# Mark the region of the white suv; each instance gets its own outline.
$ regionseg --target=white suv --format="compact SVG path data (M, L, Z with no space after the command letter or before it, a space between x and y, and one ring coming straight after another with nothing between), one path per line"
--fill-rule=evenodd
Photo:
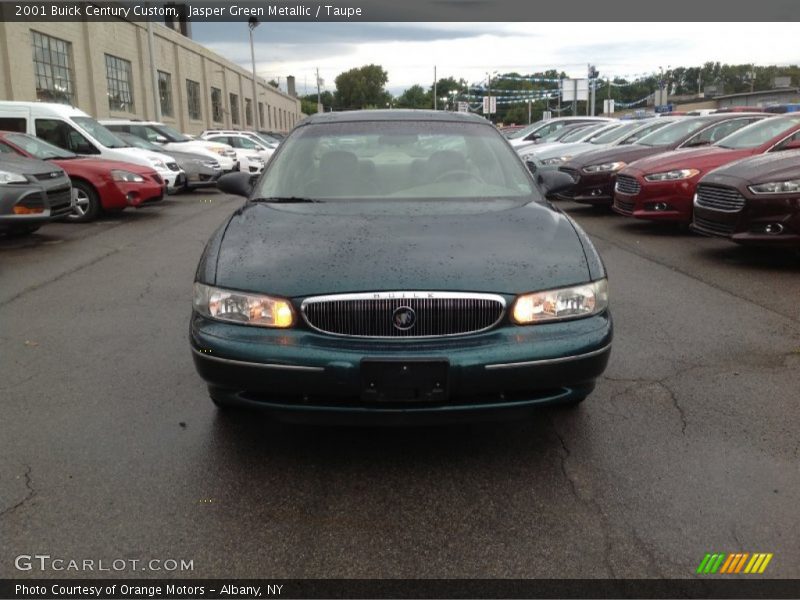
M233 147L240 159L245 156L249 162L251 156L258 156L265 163L269 161L275 150L268 146L265 142L254 139L246 132L235 132L217 133L208 133L201 135L202 139L227 144ZM242 164L242 170L246 170L243 162ZM257 172L251 168L250 172Z
M166 150L199 154L218 161L222 170L228 172L238 169L237 154L229 145L198 139L192 139L167 125L152 121L146 121L114 119L100 121L104 126L113 132L120 132L129 133L153 143L161 146Z

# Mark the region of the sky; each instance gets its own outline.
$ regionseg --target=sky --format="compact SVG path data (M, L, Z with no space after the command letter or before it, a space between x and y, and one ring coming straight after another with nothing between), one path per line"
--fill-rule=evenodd
M797 23L400 23L262 22L255 30L256 71L260 77L278 80L285 91L286 75L295 75L298 94L313 93L316 67L325 83L323 89L334 91L335 77L343 71L373 63L381 65L388 73L387 89L396 96L416 82L428 88L433 82L435 65L438 77L464 78L470 83L485 82L487 73L496 71L528 73L554 68L574 77L585 77L588 63L596 65L601 77L633 77L676 66L699 66L708 61L734 64L781 65L800 63ZM194 39L247 69L251 69L247 23L196 23L192 25Z

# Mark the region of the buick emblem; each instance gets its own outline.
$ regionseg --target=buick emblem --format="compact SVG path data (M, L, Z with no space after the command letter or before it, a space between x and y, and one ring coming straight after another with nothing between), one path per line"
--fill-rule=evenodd
M416 322L416 313L410 306L400 306L393 311L392 317L392 321L395 328L402 331L405 331L413 328Z

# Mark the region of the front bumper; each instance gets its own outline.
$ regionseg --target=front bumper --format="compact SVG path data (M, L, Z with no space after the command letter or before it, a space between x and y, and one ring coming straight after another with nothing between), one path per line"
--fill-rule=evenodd
M800 248L800 197L786 198L755 199L748 197L744 209L735 212L717 210L695 205L693 222L690 226L692 230L705 235L728 238L739 244L757 246ZM774 233L766 233L768 225ZM775 225L780 225L782 230L778 231Z
M611 205L613 198L614 173L610 172L596 173L585 173L581 168L559 167L560 171L569 174L573 179L575 186L555 196L560 199L570 200L579 203L595 205Z
M221 323L196 314L192 316L190 337L193 357L198 373L208 383L213 396L231 404L263 408L282 417L297 420L359 419L410 422L417 418L443 417L468 418L485 416L582 398L590 392L597 377L604 371L610 355L612 335L612 320L608 312L590 318L526 327L506 325L484 333L431 340L363 340L330 336L303 329L275 330ZM446 395L442 399L392 401L364 399L367 382L363 379L361 365L364 359L387 361L448 361Z
M640 176L635 176L641 188L638 194L632 195L615 190L612 209L619 214L640 219L659 221L690 223L692 219L692 203L698 177L689 179L670 182L648 182Z

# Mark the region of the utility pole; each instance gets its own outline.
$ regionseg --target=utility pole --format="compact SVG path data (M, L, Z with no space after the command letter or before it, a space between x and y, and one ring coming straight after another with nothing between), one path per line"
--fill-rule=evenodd
M492 75L487 72L487 80L488 82L487 87L488 109L489 120L491 123L491 76Z
M437 111L437 78L436 65L434 65L434 73L433 96L433 109Z
M317 113L323 112L321 100L321 90L320 92L321 81L319 75L319 70L320 69L316 68L316 83L318 100L317 105Z
M258 105L258 98L256 72L256 67L254 51L254 42L253 33L255 28L260 24L257 18L253 16L248 20L250 43L252 67L252 76L253 98L251 105L251 112L256 131L258 131L261 127L259 120Z
M528 98L528 124L531 124L532 120L532 99Z

